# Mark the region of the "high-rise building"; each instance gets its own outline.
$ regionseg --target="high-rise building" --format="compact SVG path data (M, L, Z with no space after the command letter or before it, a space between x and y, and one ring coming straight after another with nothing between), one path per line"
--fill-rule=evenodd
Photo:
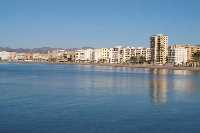
M151 62L155 64L165 64L167 60L168 48L168 36L166 35L160 34L155 35L151 36L150 40L151 56Z

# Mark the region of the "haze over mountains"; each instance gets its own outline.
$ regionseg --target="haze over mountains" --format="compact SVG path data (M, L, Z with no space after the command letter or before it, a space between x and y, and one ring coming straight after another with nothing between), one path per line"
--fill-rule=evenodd
M16 48L4 47L0 47L0 51L14 52L21 53L31 53L29 52L36 53L47 53L49 51L57 50L64 49L64 48L56 48L48 47L34 48ZM74 50L77 48L69 48L71 49L66 48L65 49L66 50Z

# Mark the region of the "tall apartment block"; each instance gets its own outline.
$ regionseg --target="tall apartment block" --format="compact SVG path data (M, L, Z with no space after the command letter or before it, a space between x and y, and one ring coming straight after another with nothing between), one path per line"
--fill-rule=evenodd
M150 37L150 41L151 55L151 62L154 64L165 64L167 62L168 46L168 36L166 35L160 34L156 34L158 35L154 35Z

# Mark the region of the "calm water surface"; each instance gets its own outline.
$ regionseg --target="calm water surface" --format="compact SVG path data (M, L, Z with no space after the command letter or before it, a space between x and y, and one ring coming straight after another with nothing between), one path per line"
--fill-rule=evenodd
M200 133L200 73L183 70L149 69L114 68L110 67L96 66L66 65L55 65L33 64L29 65L15 64L0 64L0 133L112 133L132 133L136 132L143 133Z

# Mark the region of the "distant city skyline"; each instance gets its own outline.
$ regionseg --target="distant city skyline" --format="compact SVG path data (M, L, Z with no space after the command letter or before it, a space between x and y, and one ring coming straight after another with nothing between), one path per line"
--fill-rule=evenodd
M200 29L199 25L200 21L199 10L200 1L194 0L166 0L168 1L156 0L152 1L146 0L103 0L99 1L95 0L47 0L0 0L0 47L23 48L51 47L68 48L79 48L86 46L97 48L100 47L112 47L118 45L131 45L149 47L149 40L152 35L161 33L169 35L169 45L176 43L185 43L200 44Z

